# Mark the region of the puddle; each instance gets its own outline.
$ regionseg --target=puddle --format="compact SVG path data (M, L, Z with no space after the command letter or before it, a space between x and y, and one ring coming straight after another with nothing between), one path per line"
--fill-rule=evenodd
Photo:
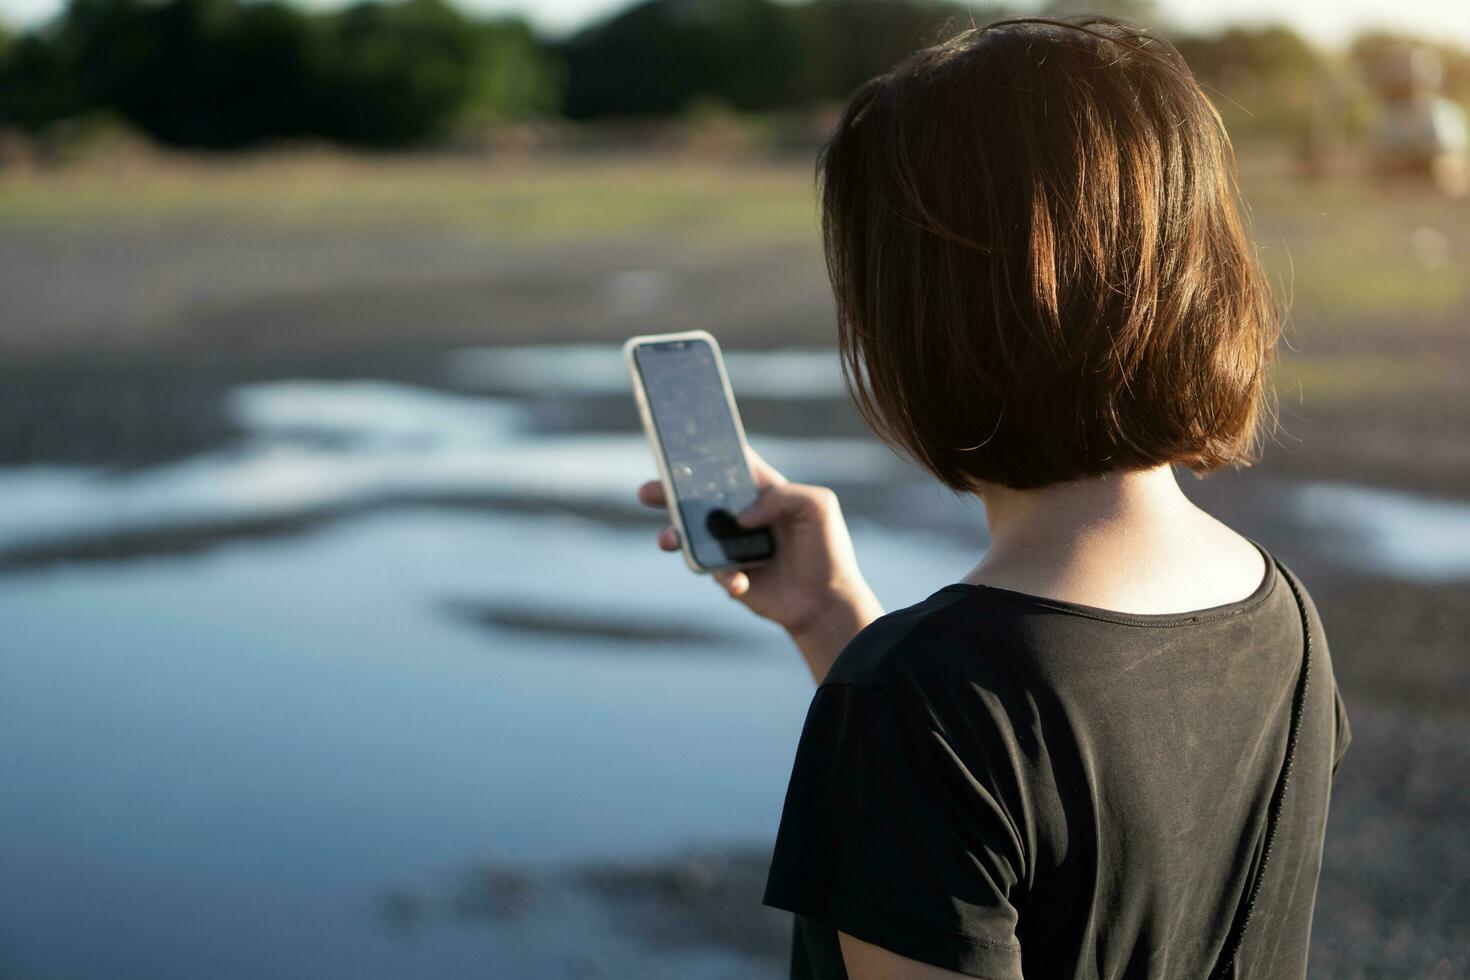
M49 466L0 469L0 548L136 529L187 527L350 507L368 501L472 497L486 501L515 497L575 507L613 508L642 516L632 491L655 471L648 446L639 432L545 435L531 431L528 410L510 400L457 395L388 382L285 381L240 387L226 397L226 411L246 435L239 445L177 463L120 474L104 470ZM880 482L901 465L880 444L862 439L796 439L756 434L751 437L770 461L799 479L844 484Z
M258 439L295 440L367 451L400 448L431 451L503 441L524 428L525 410L514 402L448 393L386 381L339 381L291 380L238 387L225 395L225 413L247 433Z
M0 914L11 955L33 957L49 976L391 976L470 973L517 962L511 938L424 935L404 947L362 912L388 880L415 879L478 854L490 859L587 859L664 849L681 839L769 837L811 685L798 661L712 592L695 588L637 533L599 532L576 521L514 522L407 512L358 522L305 541L243 546L199 559L134 563L125 573L65 570L10 579L0 597L7 640L0 664L0 771L7 803L0 811ZM565 591L565 560L582 554L588 575L574 602L581 616L659 617L672 578L705 622L730 624L724 642L748 647L745 657L642 654L575 636L465 627L443 609L449 598L483 593L503 604ZM87 922L88 943L74 943L78 914Z
M392 976L502 971L511 976L549 976L559 917L542 916L506 933L427 928L404 940L368 911L392 882L422 882L466 863L640 861L697 842L771 839L812 682L782 636L652 545L647 534L559 514L535 519L408 509L359 518L310 537L241 544L196 557L52 570L8 578L0 597L6 640L0 655L0 774L7 802L0 810L0 913L13 952L45 973L88 976ZM914 583L950 579L974 557L964 549L859 527L858 550L875 564L878 593L893 604L923 597ZM648 649L574 628L599 621L652 632L697 622L712 638ZM729 954L692 951L669 960L696 975L728 976ZM469 602L500 611L470 626L450 604ZM644 939L605 949L612 976ZM79 914L86 919L88 943L73 942Z
M1294 487L1291 492L1295 517L1304 525L1321 531L1315 541L1324 553L1349 567L1358 567L1405 580L1437 582L1470 578L1470 503L1365 487L1328 483L1311 483Z
M532 345L513 347L466 348L447 355L446 379L460 388L506 394L543 395L629 395L629 376L619 347L607 345ZM786 348L775 350L732 350L723 352L736 399L763 398L782 400L843 399L845 395L836 350L831 348Z

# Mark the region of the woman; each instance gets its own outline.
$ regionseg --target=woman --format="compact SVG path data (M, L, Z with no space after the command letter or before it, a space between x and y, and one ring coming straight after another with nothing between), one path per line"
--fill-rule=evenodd
M970 31L920 53L857 91L818 161L824 237L848 385L873 428L952 489L983 498L991 543L974 571L914 606L884 615L860 571L834 494L790 482L755 458L763 493L740 522L774 527L779 553L772 565L718 576L731 596L787 629L819 682L798 750L766 892L766 903L796 912L793 977L1178 978L1303 978L1332 776L1350 737L1318 618L1300 583L1262 548L1195 507L1178 488L1174 466L1204 473L1250 459L1265 401L1264 373L1279 331L1278 314L1238 218L1231 150L1218 118L1173 48L1117 21L1017 19ZM664 505L656 481L640 488L644 504ZM678 548L672 528L663 530L660 547Z

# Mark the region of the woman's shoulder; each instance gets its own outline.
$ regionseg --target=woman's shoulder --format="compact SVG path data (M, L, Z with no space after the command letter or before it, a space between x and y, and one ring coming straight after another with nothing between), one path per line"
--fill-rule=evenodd
M899 662L912 656L913 652L938 640L944 644L965 626L961 594L947 589L941 589L920 602L888 612L860 631L841 652L823 683L824 686L836 684L879 686L899 667Z
M1013 628L1004 609L997 609L985 596L960 588L944 587L918 603L889 612L861 631L840 654L820 687L829 690L857 687L881 692L940 722L945 704L955 700L956 693L1007 692L1027 683L1037 639Z

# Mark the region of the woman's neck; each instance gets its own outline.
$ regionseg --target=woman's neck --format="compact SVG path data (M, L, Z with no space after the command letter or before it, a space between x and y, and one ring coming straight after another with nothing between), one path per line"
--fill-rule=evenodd
M1194 505L1183 494L1169 466L1124 472L1026 491L987 486L979 493L985 504L991 542L985 556L963 581L1128 612L1171 613L1223 604L1249 595L1262 579L1265 563L1254 545Z
M1029 490L1019 490L988 484L979 494L984 503L991 544L989 554L1000 555L1021 552L1060 553L1103 538L1132 537L1158 530L1162 526L1199 512L1184 495L1168 465L1148 469L1122 472Z

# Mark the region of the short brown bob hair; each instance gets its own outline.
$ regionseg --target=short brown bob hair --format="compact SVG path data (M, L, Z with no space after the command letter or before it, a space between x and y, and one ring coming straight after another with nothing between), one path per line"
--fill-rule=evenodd
M918 53L855 92L819 157L817 166L826 260L836 299L843 373L858 407L877 433L957 491L972 491L985 482L1025 489L1121 470L1177 463L1201 473L1253 459L1259 421L1268 408L1264 375L1280 331L1280 313L1243 230L1233 153L1219 117L1172 45L1112 18L1016 18L970 30Z

